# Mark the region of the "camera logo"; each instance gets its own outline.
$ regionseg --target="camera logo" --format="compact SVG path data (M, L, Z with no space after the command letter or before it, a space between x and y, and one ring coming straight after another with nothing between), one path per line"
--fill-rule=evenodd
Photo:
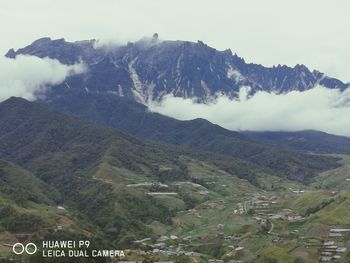
M33 243L29 243L24 246L22 243L18 243L14 244L12 249L13 251L16 255L20 255L26 252L26 254L31 255L35 254L37 251L37 246Z

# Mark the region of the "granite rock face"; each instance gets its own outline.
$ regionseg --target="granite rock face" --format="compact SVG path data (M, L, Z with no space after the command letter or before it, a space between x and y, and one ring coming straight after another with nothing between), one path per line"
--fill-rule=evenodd
M224 94L232 98L236 96L241 86L249 86L252 93L261 90L271 92L282 93L294 90L307 90L319 84L331 89L338 88L343 90L349 87L349 83L344 83L337 79L329 77L319 71L310 71L305 65L297 65L293 68L286 66L265 67L258 64L246 63L244 59L231 52L231 50L219 51L206 45L202 42L174 41L160 41L156 33L152 38L145 38L133 43L111 46L99 46L96 40L68 42L63 39L53 40L49 38L38 39L28 46L16 51L12 49L5 56L14 58L18 55L31 55L56 59L65 64L71 64L82 62L88 66L88 70L82 74L68 78L66 82L54 88L48 96L58 96L63 93L65 89L74 89L83 92L94 93L113 94L133 99L144 104L149 100L159 100L166 95L171 94L178 97L189 98L197 97L200 102L206 102L218 94Z

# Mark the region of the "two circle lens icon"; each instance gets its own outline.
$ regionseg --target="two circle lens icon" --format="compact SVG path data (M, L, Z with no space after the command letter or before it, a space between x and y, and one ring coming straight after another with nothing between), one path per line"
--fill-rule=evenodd
M33 243L28 243L28 244L24 246L22 243L17 243L13 245L13 251L16 255L20 255L26 252L26 254L31 255L35 254L37 251L37 246Z

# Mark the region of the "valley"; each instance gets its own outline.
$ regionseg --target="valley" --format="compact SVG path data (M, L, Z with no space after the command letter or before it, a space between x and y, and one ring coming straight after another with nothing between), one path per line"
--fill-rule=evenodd
M132 241L137 249L129 252L128 260L141 260L145 254L157 261L168 260L180 255L185 255L195 260L204 261L212 259L237 260L244 262L317 262L348 262L350 241L347 232L338 237L332 236L336 228L349 228L348 216L348 206L350 202L348 191L350 184L340 191L321 189L312 185L305 185L272 177L264 178L262 182L270 188L260 189L253 186L246 181L232 176L222 171L216 171L211 167L189 161L190 174L202 183L175 182L168 185L164 191L177 193L177 195L154 196L157 202L164 202L176 212L170 226L153 220L149 225L154 231L154 235L144 236L140 239ZM187 194L198 201L196 205L189 209L185 209L183 194ZM144 194L151 189L142 183L139 187L140 194ZM331 260L326 259L330 256Z
M350 237L346 231L336 230L349 228L349 214L350 197L349 193L350 183L325 187L320 187L317 182L324 176L334 174L341 178L348 176L347 167L350 163L348 156L342 156L342 166L315 177L314 183L308 185L273 176L265 176L257 179L262 187L256 187L247 181L201 161L187 158L183 160L186 164L191 181L176 180L168 181L159 181L153 176L136 175L106 162L101 163L91 180L108 184L116 192L122 191L137 198L149 198L154 203L167 207L172 215L168 222L157 219L148 221L145 226L150 230L147 234L143 233L137 236L130 231L126 231L124 238L126 253L126 261L144 260L145 258L154 261L180 260L181 256L188 260L203 262L213 259L223 259L230 262L272 262L317 262L321 259L326 260L330 256L331 260L322 262L349 262ZM1 244L11 243L11 234L7 233L7 240L2 235ZM62 225L62 229L56 232L68 231L70 225ZM10 251L3 245L2 251ZM130 201L127 206L136 205ZM125 214L122 209L119 214ZM56 210L52 206L51 211Z

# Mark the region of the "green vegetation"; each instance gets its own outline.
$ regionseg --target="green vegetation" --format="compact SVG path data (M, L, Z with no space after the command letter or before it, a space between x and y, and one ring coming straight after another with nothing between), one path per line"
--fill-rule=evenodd
M237 132L230 131L209 122L203 119L198 119L187 121L181 121L155 113L149 112L146 106L140 104L134 101L130 101L121 97L99 94L79 93L78 91L66 90L62 96L56 98L49 104L62 111L82 117L97 124L115 128L137 137L175 145L185 146L200 151L206 151L217 154L223 154L241 160L256 164L280 175L293 179L303 181L316 174L321 170L325 170L336 167L336 159L323 156L308 155L299 151L282 149L279 147L268 146L253 140ZM339 137L335 139L325 136L328 139L326 145L332 146L334 141L338 141L337 145L341 145L344 140ZM75 103L77 95L79 98L79 103ZM317 142L322 142L323 137L317 140ZM346 146L350 144L350 140L347 140Z
M339 163L343 166L336 168L335 162L340 156L335 157L298 154L291 158L290 152L279 152L281 159L275 158L275 150L265 150L247 158L239 158L225 151L232 146L221 145L224 150L221 154L196 151L187 148L142 141L109 128L99 127L71 116L56 112L45 105L29 102L19 99L12 99L0 104L0 158L7 161L0 161L0 243L14 244L19 235L25 235L34 240L51 239L70 239L89 238L96 246L106 248L131 249L130 259L141 259L148 262L169 258L179 262L205 261L211 258L244 259L250 262L316 262L320 252L316 247L327 239L330 226L348 227L350 200L347 186L334 185L331 181L332 172L338 175L336 181L343 183L346 176L347 156ZM176 250L190 252L196 256L155 254L140 257L139 251L152 251L158 242L172 253ZM253 205L256 201L277 200L264 210ZM335 168L314 178L309 176L329 168ZM277 216L263 221L260 214ZM205 125L200 120L191 131L197 136L195 127ZM9 249L0 245L0 252L8 253ZM349 247L349 241L344 237L342 246ZM166 236L165 242L159 240L161 236ZM241 146L237 150L247 154ZM292 190L306 190L300 194ZM64 210L56 208L63 205ZM63 227L58 231L57 226Z

